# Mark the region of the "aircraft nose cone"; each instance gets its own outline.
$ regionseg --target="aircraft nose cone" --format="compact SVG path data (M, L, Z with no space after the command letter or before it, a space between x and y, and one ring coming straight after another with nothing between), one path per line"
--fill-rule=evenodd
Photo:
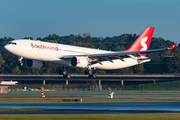
M7 43L4 47L5 50L9 51L10 47Z
M4 48L5 49L7 50L7 45L5 45Z

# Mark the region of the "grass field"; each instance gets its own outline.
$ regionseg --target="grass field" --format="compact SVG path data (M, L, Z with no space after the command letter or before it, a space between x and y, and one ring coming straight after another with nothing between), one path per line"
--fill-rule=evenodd
M60 103L64 102L61 100L64 98L70 98L74 99L81 98L83 102L89 103L90 102L178 102L180 101L180 97L116 97L112 99L108 99L107 97L71 97L51 96L46 96L45 98L41 98L41 96L25 95L2 95L4 96L0 96L0 104L11 103Z
M60 120L58 119L65 120L179 120L180 118L180 113L155 113L151 114L147 113L149 114L51 114L46 115L48 114L30 114L32 115L20 114L17 115L13 114L4 114L0 115L0 120L34 120Z
M111 90L116 94L180 94L180 90ZM63 92L59 91L44 91L44 94L107 94L107 96L109 91L108 90L104 90L102 91L61 91ZM41 94L41 91L9 91L8 94Z
M83 100L83 102L175 102L180 101L180 97L116 97L112 99L107 99L108 95L108 91L81 91L77 92L73 91L72 92L68 91L67 92L45 91L44 94L47 95L52 94L50 95L57 94L59 95L64 94L102 94L106 94L107 96L107 97L73 97L51 96L46 96L45 98L41 98L41 91L26 91L28 92L22 91L9 91L9 93L8 94L0 95L0 102L1 104L6 103L58 103L62 102L62 98L82 98ZM179 94L180 92L180 91L162 91L144 90L118 90L113 92L115 92L115 94ZM10 94L16 94L14 95L8 95ZM25 94L23 95L17 95L19 94ZM37 95L34 95L35 94Z

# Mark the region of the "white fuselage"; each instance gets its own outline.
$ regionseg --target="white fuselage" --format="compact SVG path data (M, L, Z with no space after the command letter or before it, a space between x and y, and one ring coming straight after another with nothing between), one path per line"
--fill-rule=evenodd
M115 52L96 49L81 47L68 45L53 43L39 41L33 40L21 39L11 41L16 43L16 45L11 44L7 44L5 47L9 52L14 54L15 55L23 57L27 59L37 60L41 61L45 61L50 63L59 65L64 66L71 66L71 62L60 58L67 56L75 56L80 55L78 56L84 55L82 56L87 55L87 56L91 54L100 54L113 53ZM121 59L116 59L110 62L111 61L104 61L100 63L102 64L97 63L91 66L92 67L99 69L118 69L128 67L139 64L136 59L130 57L128 58L124 58L124 61L120 60ZM147 62L150 60L146 60L142 62Z

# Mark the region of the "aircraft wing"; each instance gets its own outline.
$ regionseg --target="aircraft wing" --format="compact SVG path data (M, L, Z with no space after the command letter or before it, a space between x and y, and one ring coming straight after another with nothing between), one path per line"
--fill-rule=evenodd
M157 49L150 50L140 51L124 51L112 53L102 54L91 54L87 56L90 58L95 62L92 62L92 64L95 63L101 63L103 61L108 61L113 62L112 60L116 59L120 59L120 60L124 61L123 58L131 57L133 59L141 61L141 60L152 59L150 58L143 58L139 57L138 59L135 57L138 57L140 53L141 54L156 52L165 51L165 50L174 49L174 48L177 44L176 42L175 44L167 48ZM164 56L167 57L173 57L171 56Z
M82 56L87 57L93 60L94 61L100 62L101 61L112 61L114 59L119 59L123 61L123 58L131 57L134 58L132 57L136 58L133 56L137 56L138 54L142 54L156 52L163 51L171 49L175 49L173 48L178 44L176 43L171 46L167 48L157 49L150 50L138 51L124 51L109 53L97 54L81 55L73 55L61 57L61 59L69 59L75 56L84 57Z
M118 52L103 54L91 54L87 56L89 57L98 57L105 56L103 57L108 56L117 56L115 55L121 56L128 55L137 54L141 54L155 52L163 51L171 49L175 49L173 48L178 44L176 43L171 46L167 48L157 49L148 50L142 51L126 51L128 52L125 51L121 52L123 51Z

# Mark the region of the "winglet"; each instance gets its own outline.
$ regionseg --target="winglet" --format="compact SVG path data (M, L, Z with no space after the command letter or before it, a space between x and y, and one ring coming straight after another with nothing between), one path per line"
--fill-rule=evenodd
M174 49L177 44L178 43L176 43L171 46L167 48L169 49Z

